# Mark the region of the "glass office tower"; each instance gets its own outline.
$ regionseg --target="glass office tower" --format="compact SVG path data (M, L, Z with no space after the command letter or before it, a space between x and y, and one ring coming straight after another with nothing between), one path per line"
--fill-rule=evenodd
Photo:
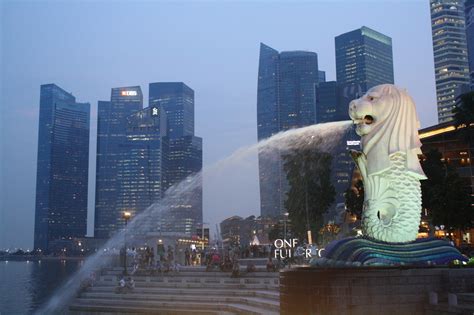
M162 109L166 114L168 140L165 181L165 189L177 184L189 177L200 172L202 168L202 138L195 136L194 131L194 91L183 82L158 82L149 84L149 106ZM169 215L161 224L161 232L178 232L190 235L195 233L197 227L201 226L203 217L202 212L202 178L198 177L199 184L184 196L172 201Z
M466 39L465 16L463 0L430 0L431 19L434 58L438 116L438 120L440 123L449 121L453 119L453 115L452 111L456 105L456 97L460 94L467 91L469 83L469 69Z
M262 43L260 47L257 100L257 129L259 142L281 131L311 125L316 122L316 86L322 76L318 70L317 53L304 51L289 51L280 53L276 50ZM261 216L277 216L285 212L284 207L288 185L282 165L282 159L277 152L273 154L259 152L259 169L261 212Z
M119 144L116 168L116 187L117 191L115 207L118 215L115 218L115 223L118 227L122 223L120 215L123 211L131 212L133 217L161 199L165 188L166 182L164 178L166 171L167 133L166 116L165 112L160 110L154 112L152 108L146 108L132 114L126 118L125 127L125 136L122 143ZM159 222L151 222L150 232L159 228Z
M109 238L118 228L122 226L121 209L117 203L120 186L118 179L118 164L120 160L122 151L121 146L126 143L127 123L127 117L139 111L143 108L143 97L142 92L139 86L125 87L113 88L111 92L111 101L98 101L97 144L95 214L95 221L94 236L98 238Z
M470 90L474 90L474 0L467 0L465 3L465 16L466 30L466 34L468 53L469 68L470 78Z
M394 83L394 77L392 47L392 42L391 38L367 27L364 26L359 29L354 30L340 35L335 38L336 62L336 70L337 82L342 88L356 84L361 87L363 94L372 87L381 84Z
M41 85L37 169L35 218L34 249L47 252L52 241L69 239L73 237L85 237L87 230L88 165L89 157L89 141L90 105L86 103L77 103L74 96L54 84Z

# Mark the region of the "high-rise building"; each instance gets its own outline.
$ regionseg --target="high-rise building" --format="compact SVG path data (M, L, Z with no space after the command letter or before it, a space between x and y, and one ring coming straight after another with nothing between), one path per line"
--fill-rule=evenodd
M181 82L158 82L158 83L149 83L149 106L161 106L166 113L168 118L168 130L169 138L173 139L185 136L194 136L194 91L185 84Z
M324 71L319 70L318 73L318 79L319 83L324 82L326 82L326 72Z
M339 87L336 81L328 81L326 82L320 82L317 87L316 92L317 103L316 112L316 119L317 123L323 123L327 122L343 120L348 116L347 112L347 108L345 109L341 108L339 101Z
M353 130L348 130L345 135L341 138L341 142L337 145L332 153L333 157L331 168L331 179L336 191L335 201L332 206L327 216L328 221L337 221L340 214L338 209L344 209L345 196L345 192L350 186L354 164L351 157L348 153L350 149L355 149L358 145L358 138ZM347 120L349 119L348 112L348 106L349 100L343 97L344 91L336 81L320 82L316 90L317 100L317 112L316 119L317 123L322 123ZM354 99L356 95L348 95L348 97Z
M335 38L336 60L336 69L337 83L343 87L351 86L355 84L361 87L363 94L372 87L381 84L394 83L393 57L392 50L392 38L364 26L358 29L340 35Z
M335 38L336 70L337 82L329 83L320 87L320 102L321 110L326 113L321 115L323 119L333 116L332 120L348 120L348 105L352 100L361 96L369 89L379 84L394 83L394 75L392 45L391 38L381 33L364 26L360 28L340 35ZM353 168L353 162L347 151L358 147L357 137L353 130L349 130L344 136L334 155L332 168L333 172L332 177L336 192L335 212L331 214L336 221L341 218L335 217L334 213L339 214L338 209L344 209L344 194L346 190L350 186ZM332 110L335 115L330 115ZM335 92L337 100L335 101ZM333 106L334 102L337 106Z
M438 116L438 120L440 123L449 121L453 119L453 110L456 105L456 99L458 95L464 92L468 89L469 79L469 70L466 39L466 31L464 5L462 0L430 0L431 19L436 85Z
M145 108L127 117L126 122L126 136L123 143L119 144L119 156L116 167L117 171L117 192L116 208L119 212L124 211L129 211L134 216L156 202L160 200L165 189L166 182L163 177L166 172L167 132L166 115L163 111L150 108Z
M257 107L258 141L262 140L282 131L314 124L316 120L316 86L319 81L318 61L316 53L304 51L289 51L280 53L276 50L262 43L260 47L258 78ZM285 212L284 207L288 185L285 174L282 168L282 160L277 151L273 154L259 152L259 169L261 212L262 216L277 216Z
M77 103L74 96L54 84L41 85L40 96L40 107L37 170L34 245L36 250L48 251L51 242L76 237L85 237L87 230L88 165L89 155L90 105L86 103Z
M149 84L149 101L150 107L156 106L166 112L168 128L167 168L165 176L166 184L165 189L177 184L189 177L201 171L202 167L202 138L198 137L194 135L194 91L182 82L160 82ZM171 202L171 208L168 217L161 224L161 231L170 231L183 233L192 235L202 223L202 180L199 176L197 180L201 182L183 196Z
M470 89L474 91L474 0L466 0L465 5L465 16L466 34L468 53L469 68L470 78Z
M111 92L111 101L99 101L98 106L97 141L96 193L95 208L95 229L94 236L98 238L109 238L123 223L121 217L121 209L117 203L120 186L118 178L118 170L117 166L121 158L122 150L121 146L127 143L127 117L139 111L143 108L143 97L142 92L139 86L113 88Z

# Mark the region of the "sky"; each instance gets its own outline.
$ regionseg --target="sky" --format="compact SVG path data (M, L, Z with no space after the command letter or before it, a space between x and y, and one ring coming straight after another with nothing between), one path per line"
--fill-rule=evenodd
M109 100L111 87L141 85L147 106L149 82L182 81L195 90L196 135L203 137L204 165L209 166L227 156L240 147L257 142L256 101L259 43L264 43L278 50L306 50L318 52L319 69L326 71L326 80L336 80L334 37L362 26L367 26L391 37L393 41L395 84L408 90L415 100L422 127L437 124L432 42L428 0L415 1L164 1L13 1L0 1L0 208L0 248L32 248L33 240L40 84L54 83L73 94L79 102L90 102L91 110L88 233L92 234L93 226L97 109L97 100ZM231 215L259 215L258 163L255 157L208 179L204 178L204 221L213 226Z

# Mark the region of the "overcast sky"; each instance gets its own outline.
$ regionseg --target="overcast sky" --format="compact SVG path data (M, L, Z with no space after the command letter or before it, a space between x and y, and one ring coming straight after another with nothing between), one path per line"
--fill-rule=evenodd
M149 82L182 81L195 90L196 135L204 138L204 165L210 165L242 146L256 142L256 98L259 42L264 43L278 50L306 50L318 52L320 70L326 70L327 80L335 80L335 60L334 37L365 25L393 38L395 84L408 89L416 102L422 127L437 123L429 5L429 1L247 1L233 2L221 1L181 1L137 1L0 1L1 11L1 88L0 101L1 115L0 136L1 144L0 247L16 247L31 248L33 243L34 209L40 84L53 83L74 94L78 101L91 103L90 189L88 231L92 232L95 170L95 149L97 100L109 100L111 87L141 85L147 104ZM213 226L228 216L259 214L258 178L256 158L210 179L205 179L204 196L204 219Z

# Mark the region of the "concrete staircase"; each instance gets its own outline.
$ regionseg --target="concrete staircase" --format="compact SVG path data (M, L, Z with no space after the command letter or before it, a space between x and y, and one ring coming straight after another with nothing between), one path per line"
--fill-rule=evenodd
M70 306L70 314L129 314L133 313L162 314L279 314L279 273L264 271L262 267L258 267L256 272L247 274L242 270L240 278L231 278L229 272L212 271L206 272L204 267L182 267L181 271L159 275L134 275L135 287L134 292L120 293L115 293L119 277L122 271L121 267L104 271L94 286L81 293Z

